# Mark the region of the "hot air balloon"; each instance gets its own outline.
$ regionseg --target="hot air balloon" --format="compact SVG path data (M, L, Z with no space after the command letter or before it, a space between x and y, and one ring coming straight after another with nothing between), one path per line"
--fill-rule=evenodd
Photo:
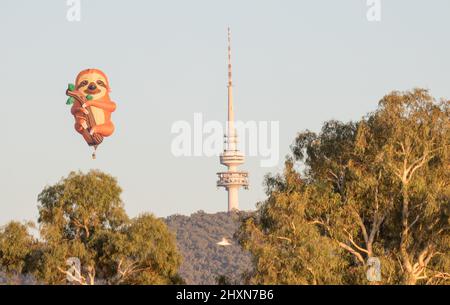
M109 98L110 87L106 74L100 70L96 69L87 69L80 72L76 78L75 84L69 84L65 95L70 96L65 104L72 105L71 112L75 119L75 130L82 135L88 145L94 147L94 151L92 156L95 160L97 147L102 143L104 138L113 134L114 130L114 125L111 120L111 113L115 111L117 105Z

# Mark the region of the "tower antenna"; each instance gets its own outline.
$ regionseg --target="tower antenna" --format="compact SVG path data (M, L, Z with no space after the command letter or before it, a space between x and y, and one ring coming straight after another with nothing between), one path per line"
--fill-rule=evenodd
M231 30L229 26L228 29L228 86L232 86L232 72L231 51Z

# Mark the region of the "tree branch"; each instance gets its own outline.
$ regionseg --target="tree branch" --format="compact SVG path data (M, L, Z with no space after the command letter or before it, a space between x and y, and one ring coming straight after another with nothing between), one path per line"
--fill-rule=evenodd
M61 272L66 275L67 278L70 278L71 281L76 282L81 285L87 285L85 278L80 274L78 270L76 270L76 272L79 276L80 277L76 277L71 274L68 270L65 270L59 267L56 268Z
M359 214L353 206L352 209L355 215L356 215L356 219L358 224L361 229L365 243L366 243L366 246L369 242L369 239L366 227L365 226L362 219ZM347 233L349 234L348 231Z
M346 230L344 228L344 230L348 235L349 240L354 247L358 250L367 254L369 254L369 252L365 249L359 246L354 242L353 238L350 233Z
M346 250L355 256L359 262L360 261L364 266L365 264L365 262L363 258L360 253L355 250L349 246L344 243L340 242L338 242L338 245L342 248Z

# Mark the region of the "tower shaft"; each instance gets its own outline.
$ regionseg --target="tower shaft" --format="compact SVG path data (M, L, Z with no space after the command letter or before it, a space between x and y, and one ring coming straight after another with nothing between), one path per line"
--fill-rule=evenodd
M239 186L234 186L236 187L230 187L227 189L228 195L228 211L239 210L239 205L238 194Z

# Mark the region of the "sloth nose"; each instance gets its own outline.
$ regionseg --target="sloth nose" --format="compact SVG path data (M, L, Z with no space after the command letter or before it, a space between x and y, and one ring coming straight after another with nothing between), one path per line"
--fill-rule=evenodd
M97 89L97 87L94 83L90 83L92 84L89 84L88 88L89 90L93 90Z

